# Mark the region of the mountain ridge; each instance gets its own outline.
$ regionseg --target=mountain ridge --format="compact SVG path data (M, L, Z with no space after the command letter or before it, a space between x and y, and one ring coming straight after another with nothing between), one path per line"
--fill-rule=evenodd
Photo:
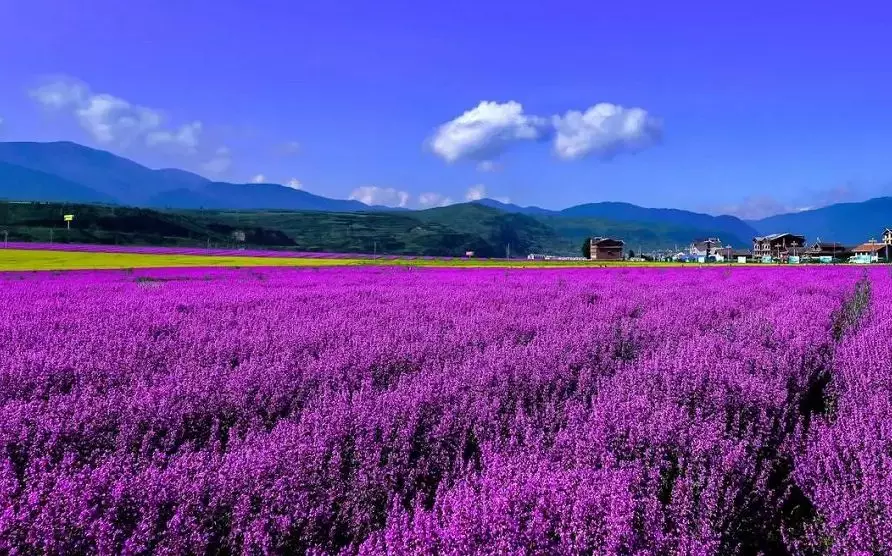
M834 241L853 245L867 241L871 238L878 239L885 227L892 227L892 197L884 196L857 202L838 203L811 210L775 215L749 223L762 235L779 232L789 232L805 235L810 242L820 237L822 241Z
M162 208L194 208L243 210L262 209L322 210L336 211L397 210L391 207L367 205L353 200L333 199L298 190L279 184L238 184L211 180L194 173L174 168L152 169L109 152L67 141L45 143L31 142L0 142L0 160L53 175L95 190L118 200L121 204ZM671 211L701 219L718 218L720 223L729 218L735 219L735 226L745 230L746 224L733 217L715 217L678 209L651 209L624 203L592 203L555 210L504 203L490 199L483 199L476 202L507 212L534 215L605 216L604 211L596 207L604 207L608 210L635 212L637 221L649 221L648 211ZM612 218L626 221L634 220L612 214ZM718 227L732 229L726 223Z
M52 142L0 142L0 198L19 201L27 200L107 203L167 210L286 210L292 211L420 213L425 211L364 204L355 200L329 198L278 184L252 184L215 181L185 170L174 168L152 169L113 153L67 141ZM672 208L649 208L622 202L609 201L586 203L555 210L502 202L487 198L472 202L507 213L524 215L547 221L548 225L562 229L574 237L586 226L604 230L633 230L637 237L650 237L662 244L689 234L688 242L705 234L716 235L725 242L748 243L753 236L782 231L804 234L810 240L817 238L851 243L863 241L880 233L883 227L892 225L892 197L881 197L857 203L842 203L812 210L777 215L754 221L746 221L730 215L714 215ZM656 232L645 234L647 228Z

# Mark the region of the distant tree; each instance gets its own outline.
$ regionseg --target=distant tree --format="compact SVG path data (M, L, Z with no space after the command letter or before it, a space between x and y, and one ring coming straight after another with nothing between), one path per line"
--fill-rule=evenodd
M630 259L635 257L635 253L634 250L630 249L628 252L628 255Z
M590 238L586 238L582 246L582 256L586 258L591 258L591 247Z

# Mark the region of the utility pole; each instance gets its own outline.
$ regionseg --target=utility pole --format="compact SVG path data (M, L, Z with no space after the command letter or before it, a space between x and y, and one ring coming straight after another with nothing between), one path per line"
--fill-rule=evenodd
M4 248L7 248L8 246L8 231L6 230L3 231L4 235Z
M506 259L510 259L510 243L509 243L507 244L506 245Z
M377 258L377 241L373 242L373 257L376 258Z
M54 243L53 242L53 230L51 227L50 232L50 244Z

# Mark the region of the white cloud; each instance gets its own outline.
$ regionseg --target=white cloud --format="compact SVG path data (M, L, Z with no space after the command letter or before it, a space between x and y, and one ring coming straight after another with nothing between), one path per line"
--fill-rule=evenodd
M29 92L31 97L46 107L55 109L59 109L82 106L86 103L90 95L89 90L86 85L72 80L60 80L48 83Z
M257 184L266 183L266 178L264 174L260 173L256 175L251 179L251 182Z
M484 160L477 164L477 170L483 172L495 172L501 169L500 165L499 165L492 161L488 160Z
M91 134L94 140L103 144L118 144L122 146L126 146L143 135L147 137L161 126L161 114L151 109L131 105L125 100L106 94L88 96L84 102L74 109L74 113L81 127Z
M447 206L454 203L451 198L435 192L426 192L419 195L418 202L419 207L424 208L429 208Z
M374 186L363 186L353 190L348 198L351 200L356 200L368 205L380 205L396 207L406 207L409 201L410 197L409 193L391 188L385 188Z
M486 195L485 185L479 184L469 188L466 193L465 198L468 201L475 201L483 199Z
M560 158L567 160L590 156L608 159L620 153L639 151L660 141L662 133L662 122L641 108L627 108L609 103L599 103L582 112L573 110L546 118L524 113L523 106L514 100L504 103L483 101L476 107L439 127L429 143L434 153L449 162L465 159L478 160L477 170L490 173L500 168L493 159L513 144L521 141L554 139L554 150Z
M162 146L166 145L182 149L188 152L194 152L198 145L202 126L201 122L197 121L181 126L177 131L160 130L150 132L145 139L148 146Z
M232 162L230 149L225 146L221 146L216 151L213 158L201 166L205 171L214 174L221 174L226 172L229 168Z
M195 121L176 128L165 126L165 117L161 111L131 103L124 99L107 93L93 93L85 83L70 79L56 79L30 91L31 97L47 109L66 112L76 119L79 125L99 144L125 147L140 140L150 147L160 147L194 153L198 145L202 126L201 122Z
M303 184L297 179L295 178L291 178L286 184L286 186L291 188L293 189L300 190L303 188Z
M512 101L504 103L483 101L476 107L448 122L439 126L430 142L430 146L437 155L450 163L462 159L488 159L499 154L513 143L526 140L535 140L543 137L547 130L547 119L524 114L522 104Z
M661 134L661 122L640 108L628 108L608 103L598 103L584 112L569 111L563 116L552 116L552 123L555 129L554 149L558 156L564 159L574 159L590 155L602 158L609 158L622 152L634 152L645 148L659 141Z

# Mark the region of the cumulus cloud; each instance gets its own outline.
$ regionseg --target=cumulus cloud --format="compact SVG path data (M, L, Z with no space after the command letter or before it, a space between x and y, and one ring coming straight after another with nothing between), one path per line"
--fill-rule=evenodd
M184 125L175 131L167 130L159 130L148 133L146 137L146 143L150 146L171 146L184 149L189 152L194 152L197 148L202 127L202 122L195 121Z
M451 198L435 192L426 192L419 195L418 204L420 208L429 208L447 206L454 203Z
M29 92L31 97L46 107L56 109L60 109L72 107L79 107L88 103L88 99L92 96L88 88L85 84L71 80L63 79L47 83Z
M474 108L438 127L429 144L434 153L449 162L466 159L477 160L477 169L486 173L500 169L493 159L514 144L523 141L553 139L553 149L560 158L568 160L589 156L608 159L622 152L637 152L660 141L662 133L662 122L641 108L629 108L609 103L599 103L582 112L574 110L548 118L527 114L520 103L513 101L503 103L484 101Z
M264 174L260 173L251 178L251 182L257 184L266 183L266 178Z
M232 161L230 149L225 146L220 146L215 152L212 158L202 165L202 168L207 172L213 174L222 174L226 172L231 165Z
M468 201L475 201L483 199L486 195L485 185L479 184L470 187L467 191L464 198Z
M134 104L122 98L106 93L95 93L84 83L70 79L57 79L31 90L30 96L47 109L70 114L87 133L99 144L124 147L136 142L141 142L150 147L158 147L192 153L196 152L202 127L201 122L195 121L176 128L167 126L162 111Z
M513 101L503 103L483 101L476 107L439 127L430 141L430 146L434 153L450 163L462 159L488 159L497 155L516 142L541 139L547 132L547 120L536 116L526 115L521 104Z
M363 186L353 190L348 198L351 200L356 200L368 205L379 205L395 207L406 207L409 201L410 197L409 193L392 188L385 188L374 186Z
M296 190L300 190L303 188L303 184L297 179L292 177L286 184L286 186Z
M576 111L569 111L562 116L552 116L552 123L555 129L554 149L558 156L564 159L573 159L589 156L609 158L623 152L633 152L641 150L659 141L661 136L661 122L640 108L628 108L608 103L599 103L582 112Z

